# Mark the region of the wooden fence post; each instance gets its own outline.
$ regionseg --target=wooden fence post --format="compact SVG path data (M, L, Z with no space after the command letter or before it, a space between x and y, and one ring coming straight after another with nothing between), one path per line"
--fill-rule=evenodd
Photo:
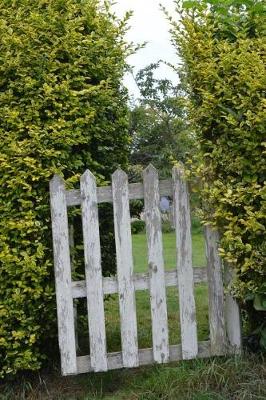
M196 312L194 293L193 268L192 265L192 245L191 232L190 209L188 189L187 185L184 179L184 174L182 170L175 167L172 172L173 186L173 193L174 211L176 234L177 264L180 312L181 332L182 353L183 359L191 359L196 357L198 353L197 331Z
M61 358L62 375L77 374L76 350L75 341L74 316L72 293L71 270L69 243L68 223L66 199L64 183L63 179L56 174L50 182L50 196L51 204L52 224L55 272L57 308L58 324L59 343Z
M117 271L120 314L123 367L137 367L139 364L138 350L137 327L135 296L135 292L133 280L133 264L132 245L129 204L128 181L126 173L119 169L112 176L112 187L114 214L115 239L116 245Z
M211 351L213 355L221 355L225 354L227 346L225 327L224 306L224 293L222 267L221 259L218 253L218 248L219 236L217 231L210 228L210 226L206 226L205 229L206 254L207 262L208 289L209 299L209 321L210 329Z
M161 224L161 215L159 207L160 200L159 191L159 183L157 170L150 164L143 172L144 190L145 216L148 251L148 260L150 279L151 312L152 320L153 354L155 362L164 363L168 362L169 358L169 345L168 330L167 307L165 281L162 235Z
M90 346L91 364L95 372L103 371L107 371L107 359L106 338L104 308L104 298L102 282L101 257L100 239L98 215L97 193L96 180L93 174L88 170L81 176L80 182L82 205L82 220L84 247L86 284L87 292L87 303L89 328Z
M225 286L227 292L225 296L225 316L226 328L227 336L231 352L237 354L241 353L242 349L242 338L241 317L239 307L237 302L230 293L230 285L232 281L233 277L233 272L226 262L225 265Z
M70 254L71 266L71 270L72 274L74 273L75 269L74 265L75 263L74 250L75 252L74 233L74 226L72 223L69 227L69 240ZM75 329L75 333L76 351L80 350L79 349L78 338L78 316L77 299L75 299L73 304L74 310L74 317Z

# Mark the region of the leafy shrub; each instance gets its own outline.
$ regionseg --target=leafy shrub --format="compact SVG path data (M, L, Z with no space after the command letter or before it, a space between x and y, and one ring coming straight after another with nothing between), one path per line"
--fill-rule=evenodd
M199 150L195 162L194 173L202 180L201 196L207 206L204 210L204 220L219 227L221 234L220 253L235 271L234 293L243 304L250 298L265 298L265 217L266 213L265 200L265 128L266 124L265 115L266 58L265 45L265 3L261 1L239 1L227 0L223 2L202 0L203 1L183 1L183 8L178 8L181 20L177 24L172 20L172 36L183 62L182 79L189 98L189 112L191 123L197 135ZM261 324L265 316L265 312L261 311Z
M191 221L191 226L193 233L201 233L203 232L203 228L201 222L199 218L195 216L192 216Z
M170 233L174 231L174 229L171 224L170 221L166 220L168 221L163 221L162 224L162 232L165 233Z
M145 222L141 220L133 220L131 224L131 228L132 234L137 234L143 232L145 229Z
M53 282L52 251L48 183L54 173L64 174L69 187L74 186L80 175L87 167L97 175L98 183L106 183L115 168L126 164L128 143L126 93L121 84L125 68L125 58L129 50L123 39L127 21L116 21L107 6L101 8L99 0L77 0L1 0L0 7L0 130L1 140L0 171L0 261L0 377L26 369L37 370L51 348L56 334L55 304ZM111 270L114 257L110 248L112 234L105 224L106 245L103 249L104 269Z

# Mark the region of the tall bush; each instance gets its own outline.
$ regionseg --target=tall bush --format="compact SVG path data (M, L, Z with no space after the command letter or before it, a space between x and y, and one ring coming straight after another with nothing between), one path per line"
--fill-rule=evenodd
M140 96L138 103L132 109L130 115L130 131L132 136L131 155L130 160L132 164L146 166L151 163L159 170L161 177L168 177L171 173L173 162L177 159L184 162L192 152L193 146L193 134L188 131L186 117L183 104L184 100L183 93L181 85L175 85L167 79L157 79L155 75L161 62L149 65L138 72L135 79L140 92Z
M64 174L69 186L74 186L81 174L87 167L94 171L99 183L105 182L118 165L125 166L127 159L128 138L126 93L121 84L126 65L125 58L129 50L124 41L127 20L117 21L110 11L109 5L101 6L99 0L1 0L0 5L0 154L0 346L0 377L22 370L34 370L39 368L49 349L52 337L56 332L52 258L51 231L48 184L53 173ZM106 254L104 268L109 270L114 259L108 241L103 249ZM112 240L111 231L105 225L105 234Z
M201 193L204 202L207 206L204 211L204 220L219 227L221 234L220 253L233 268L236 276L233 288L233 292L244 305L248 299L254 299L255 308L266 309L265 227L265 216L266 212L265 199L266 192L265 187L265 129L266 125L265 100L266 77L265 72L266 59L265 44L265 5L263 1L249 0L245 1L227 0L221 2L214 0L176 2L181 20L177 22L172 19L172 39L183 62L181 77L186 88L189 102L189 115L191 123L197 134L198 150L194 172L201 177L202 184ZM266 314L261 313L261 322Z

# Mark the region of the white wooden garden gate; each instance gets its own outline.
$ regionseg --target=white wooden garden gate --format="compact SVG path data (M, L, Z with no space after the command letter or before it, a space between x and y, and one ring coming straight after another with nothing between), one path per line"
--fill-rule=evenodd
M127 174L119 169L112 176L112 186L104 187L97 187L95 177L88 169L82 176L80 182L80 190L65 190L64 181L57 175L50 181L50 188L56 288L59 342L63 375L83 373L91 371L105 371L124 367L129 368L142 365L226 354L241 351L241 337L239 311L236 303L230 295L224 295L222 267L217 248L218 234L209 228L205 230L207 263L207 268L193 268L190 223L190 213L188 189L181 169L174 168L171 180L159 181L156 169L151 165L143 172L143 183L128 184ZM98 212L98 203L113 202L116 249L117 273L115 277L102 277ZM133 273L133 264L129 201L144 198L148 254L148 274ZM69 241L67 207L81 205L82 217L86 281L72 281ZM176 235L177 267L175 271L165 271L164 266L161 223L161 216L159 208L160 196L171 196L173 200ZM104 307L104 295L118 292L119 302L122 352L107 353ZM148 290L150 294L153 348L149 349L138 349L138 338L135 299L135 290ZM73 299L87 298L90 351L90 355L77 357L76 350ZM194 289L194 283L208 281L209 303L210 341L198 342ZM166 287L178 286L181 330L181 344L169 345L167 314Z

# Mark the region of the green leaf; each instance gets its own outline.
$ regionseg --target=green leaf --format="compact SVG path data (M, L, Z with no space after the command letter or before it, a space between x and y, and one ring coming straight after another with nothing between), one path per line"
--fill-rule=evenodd
M264 295L256 294L254 300L254 308L258 311L266 311L266 299Z

